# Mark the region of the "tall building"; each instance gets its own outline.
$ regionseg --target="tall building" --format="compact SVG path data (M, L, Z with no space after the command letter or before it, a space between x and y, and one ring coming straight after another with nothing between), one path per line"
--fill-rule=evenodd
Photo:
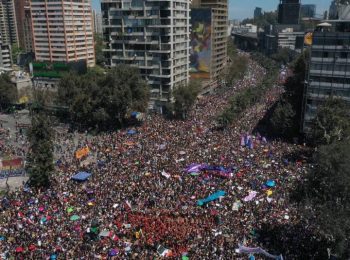
M302 44L304 37L305 33L303 32L298 31L294 31L293 28L284 28L286 29L282 29L277 35L278 35L277 42L278 40L278 48L284 48L300 52L302 51L303 44ZM298 39L300 39L299 42L301 42L298 47Z
M98 34L102 34L103 30L102 29L102 14L93 10L92 13L93 19L93 23L94 33Z
M332 21L326 21L333 24L332 28L327 27L325 28L319 27L319 29L313 33L312 42L310 53L310 63L308 73L308 78L306 82L306 90L304 96L304 106L303 129L307 133L311 126L312 121L316 114L318 106L324 102L327 98L332 97L340 98L350 103L350 21L340 21L334 22Z
M278 7L278 23L281 24L286 24L290 25L295 24L299 24L300 16L300 9L301 3L300 5L300 0L280 0L280 3Z
M4 68L11 68L12 64L11 56L11 52L10 45L6 43L3 43L2 38L1 32L0 34L0 71Z
M101 5L103 24L103 35L107 46L104 51L108 66L114 66L118 64L124 64L137 67L144 79L146 79L150 87L150 108L161 110L162 106L171 99L170 93L178 86L187 84L189 79L189 38L190 34L189 1L185 0L145 0L141 1L119 0L102 0Z
M328 19L337 19L338 17L338 11L337 6L336 4L337 0L333 0L331 3L329 10L329 15Z
M215 82L227 63L227 44L228 36L227 38L228 22L228 0L192 0L191 19L192 26L191 43L191 78L209 79L211 82Z
M257 19L262 16L262 8L258 7L256 7L254 11L254 19Z
M33 33L35 57L37 61L62 62L68 62L85 60L88 66L94 66L95 60L92 21L91 4L90 0L63 0L59 1L43 0L31 0L31 16Z
M15 6L15 10L17 25L18 39L19 47L28 53L33 51L33 44L32 29L31 25L30 4L30 0L16 0L15 2L14 0Z
M306 17L311 18L315 17L316 11L316 5L312 4L304 4L306 5L301 5L301 7L300 11L301 17Z
M16 16L14 6L14 1L12 0L0 0L0 32L2 35L2 42L10 44L14 44L18 43L18 35L16 21Z

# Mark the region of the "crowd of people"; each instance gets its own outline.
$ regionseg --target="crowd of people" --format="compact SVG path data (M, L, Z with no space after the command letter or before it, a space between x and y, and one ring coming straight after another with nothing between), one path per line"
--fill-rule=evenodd
M154 259L165 255L174 259L247 259L246 255L236 252L238 245L242 243L248 247L262 246L258 233L262 225L279 225L297 223L301 220L297 210L289 200L289 194L303 177L308 166L300 159L290 160L289 154L298 154L304 147L274 140L270 140L258 133L252 133L253 128L279 96L281 89L277 86L272 87L259 104L248 109L239 120L224 130L215 129L214 122L218 115L227 107L230 96L240 89L257 85L266 73L263 68L250 60L247 75L233 87L199 98L186 121L168 120L159 115L149 115L142 124L131 132L127 129L91 136L84 133L57 132L55 143L56 167L49 190L35 191L25 186L2 199L0 221L0 259ZM226 195L200 206L196 202L220 190L224 191ZM82 171L91 173L91 177L83 182L72 181L71 176ZM210 170L186 171L190 164L201 164L214 167ZM77 160L74 153L82 147L89 147L89 153L85 158ZM293 260L293 252L270 252L287 254ZM220 167L230 174L220 174ZM265 249L269 251L268 243L264 243Z

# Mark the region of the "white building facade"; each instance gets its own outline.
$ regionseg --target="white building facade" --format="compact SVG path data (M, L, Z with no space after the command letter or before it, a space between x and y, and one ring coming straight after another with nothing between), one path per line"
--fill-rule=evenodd
M112 67L118 64L123 64L138 67L143 78L149 83L151 96L150 108L161 110L164 104L171 100L171 92L178 86L187 84L189 80L189 57L190 29L190 0L101 0L101 5L103 24L103 36L106 43L105 56L107 60L107 64Z
M6 43L3 43L1 33L0 34L0 72L1 70L2 69L11 68L12 66L11 52L10 45Z

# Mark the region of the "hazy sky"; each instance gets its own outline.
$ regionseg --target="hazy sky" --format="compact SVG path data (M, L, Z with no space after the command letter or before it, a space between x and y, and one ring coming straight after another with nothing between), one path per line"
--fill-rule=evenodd
M250 17L253 17L253 14L255 7L261 7L265 11L269 11L276 10L279 0L229 0L229 19L242 19ZM332 0L301 0L302 4L316 4L316 14L323 14L324 11L329 9L330 4ZM100 11L100 0L92 0L93 8Z

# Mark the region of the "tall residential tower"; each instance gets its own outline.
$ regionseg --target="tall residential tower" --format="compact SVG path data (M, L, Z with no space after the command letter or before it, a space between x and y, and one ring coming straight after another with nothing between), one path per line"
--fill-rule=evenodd
M3 43L9 44L12 45L18 43L18 39L17 24L16 15L14 5L14 0L0 0L0 32L2 35L2 39Z
M28 53L29 52L33 52L33 40L31 23L30 6L30 0L15 0L14 2L15 6L15 10L17 26L18 37L19 47Z
M35 57L37 61L62 62L69 62L85 60L88 66L94 66L95 60L92 21L91 4L90 0L31 0L31 16L33 32Z
M101 13L97 12L95 11L97 10L93 10L92 13L93 21L93 25L94 33L98 34L102 34L103 30L102 29L102 17Z
M0 72L5 68L11 68L12 64L11 56L11 52L10 45L6 43L3 43L2 38L1 32L0 34Z
M160 111L165 103L171 99L171 93L177 86L187 84L189 79L189 53L190 19L189 15L190 9L190 1L184 0L101 0L101 5L103 24L103 32L104 40L107 44L106 49L104 51L108 66L115 66L118 64L125 64L139 68L141 74L147 81L150 86L151 97L150 108L154 108Z
M300 9L301 7L300 0L280 0L280 3L278 7L278 23L281 24L294 25L299 24L300 20Z
M317 30L313 32L311 49L310 50L310 62L307 73L308 75L304 97L303 131L308 132L312 126L312 122L317 112L317 108L327 99L330 97L338 98L350 103L350 21L338 20L330 20L332 27L327 26L323 27L319 26Z

